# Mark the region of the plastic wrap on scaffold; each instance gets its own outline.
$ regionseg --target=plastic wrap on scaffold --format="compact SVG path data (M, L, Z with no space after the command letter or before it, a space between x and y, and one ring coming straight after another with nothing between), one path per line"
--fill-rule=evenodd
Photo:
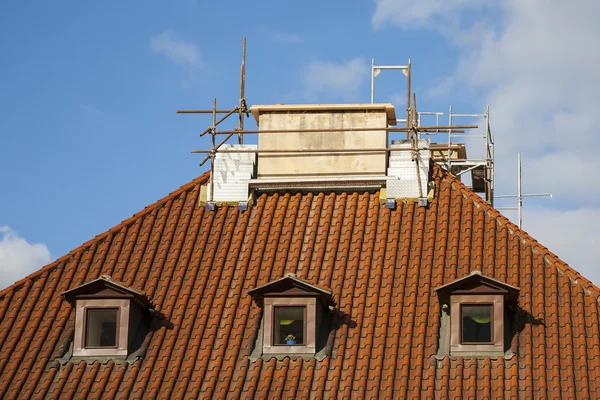
M402 151L391 151L388 163L386 186L386 198L391 199L427 197L429 174L429 168L431 153L429 149L430 140L426 139L420 139L417 144L419 151L415 152L408 150L415 144L410 140L405 140L393 141L391 147L396 148L407 149ZM419 191L419 177L421 184L421 191ZM416 159L418 159L418 173ZM416 157L413 161L413 153Z
M249 193L249 181L253 176L255 168L256 157L256 153L239 153L227 152L227 150L257 150L257 145L245 145L230 144L223 145L215 155L214 162L214 172L213 177L214 195L211 200L218 202L234 202L247 201ZM209 184L208 191L208 199L211 199L210 186Z

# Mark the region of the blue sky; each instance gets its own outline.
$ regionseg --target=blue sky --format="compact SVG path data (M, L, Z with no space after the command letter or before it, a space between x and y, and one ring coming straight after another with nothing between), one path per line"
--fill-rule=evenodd
M185 0L168 2L164 1L0 3L0 232L0 267L5 277L0 286L5 286L115 225L203 172L199 155L190 154L190 149L207 148L208 143L197 135L210 124L210 117L174 114L180 108L210 108L213 96L221 109L237 104L241 39L248 36L246 96L249 104L369 101L371 56L380 64L405 64L409 56L413 64L413 84L420 110L447 112L450 103L456 112L481 112L490 104L492 128L496 138L497 194L513 194L516 190L516 152L523 154L525 192L553 192L554 199L525 199L524 228L581 273L600 284L599 255L589 250L600 240L596 226L600 223L598 142L592 137L599 122L600 85L596 70L600 60L596 16L600 14L600 6L592 0L569 4L557 1L430 0L419 2L401 0L304 2L216 2ZM376 101L402 104L407 83L401 74L383 73L377 79ZM496 206L514 206L506 200Z

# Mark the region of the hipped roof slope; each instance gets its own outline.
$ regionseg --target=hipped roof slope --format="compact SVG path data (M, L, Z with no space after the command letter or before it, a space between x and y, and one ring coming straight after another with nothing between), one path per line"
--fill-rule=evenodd
M600 323L597 300L600 290L488 205L448 173L434 165L435 198L427 209L412 203L400 204L392 211L379 203L379 193L362 192L326 193L276 193L260 195L247 212L233 207L220 207L213 211L197 206L201 186L209 177L205 174L127 220L0 293L0 398L29 397L71 398L270 397L374 397L378 398L485 397L600 397ZM56 359L63 355L73 331L74 310L59 294L106 274L113 280L146 295L165 317L165 324L147 337L144 357L134 362L68 362L62 366ZM435 358L441 309L433 289L475 271L520 288L519 310L513 321L522 328L512 340L512 358ZM331 291L339 309L350 323L341 325L330 338L331 355L322 361L285 358L249 361L262 314L247 291L290 274Z

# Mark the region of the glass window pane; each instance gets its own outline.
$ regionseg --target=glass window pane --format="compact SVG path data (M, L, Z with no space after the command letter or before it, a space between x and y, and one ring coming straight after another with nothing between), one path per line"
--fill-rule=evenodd
M490 305L464 305L461 307L462 321L462 342L467 343L492 343L492 309Z
M117 339L117 321L118 309L87 309L86 328L86 347L115 347Z
M305 307L280 306L274 309L275 318L274 325L274 334L273 343L283 345L300 345L304 344L305 316Z

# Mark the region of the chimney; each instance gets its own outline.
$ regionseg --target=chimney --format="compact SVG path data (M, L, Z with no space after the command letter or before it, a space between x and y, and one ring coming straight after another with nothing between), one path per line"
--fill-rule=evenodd
M348 182L375 179L385 179L387 164L387 154L384 150L388 143L387 127L396 124L395 110L392 104L328 104L292 105L255 105L250 109L259 126L258 141L257 181L265 183L286 182L290 183L309 182L323 186L343 181ZM291 151L282 153L268 153L274 150ZM382 151L364 151L378 149Z
M396 114L392 104L327 104L289 105L254 105L250 110L258 124L258 145L243 144L223 145L214 157L214 169L207 197L217 203L236 203L243 207L250 201L252 190L380 190L380 199L392 208L398 199L418 201L420 205L426 205L429 190L430 144L428 139L389 141L389 127L396 125Z

